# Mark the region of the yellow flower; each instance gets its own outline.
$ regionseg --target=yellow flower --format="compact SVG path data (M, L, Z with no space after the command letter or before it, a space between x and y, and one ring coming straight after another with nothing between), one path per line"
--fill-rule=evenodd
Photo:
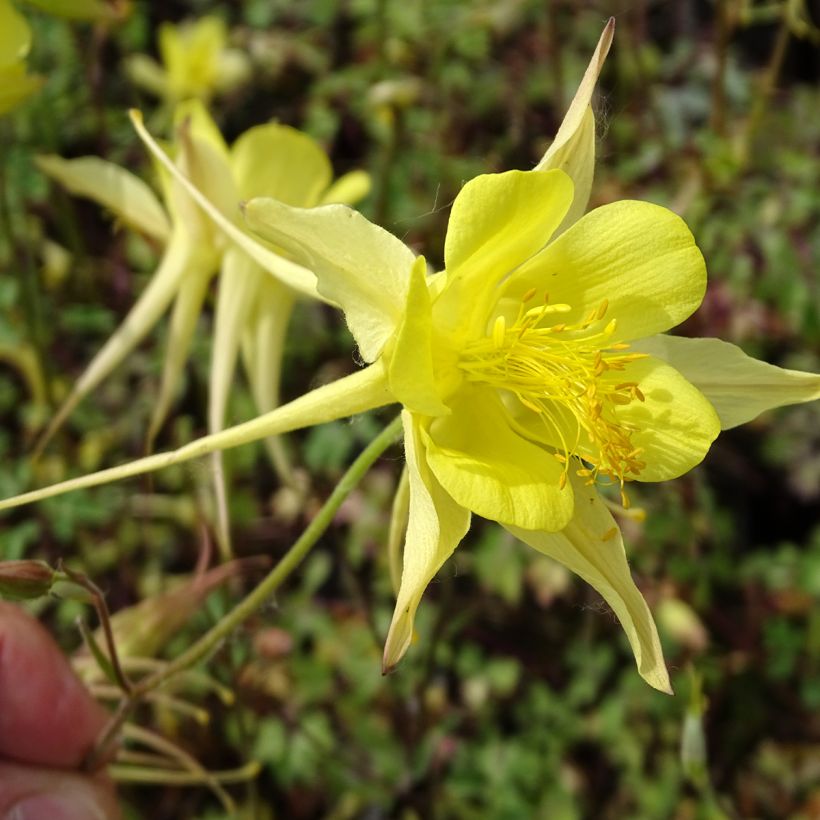
M240 351L258 411L265 414L278 404L279 375L286 328L297 293L316 296L313 274L258 246L253 259L223 236L177 182L164 178L165 209L144 182L121 167L92 156L73 160L52 156L39 158L39 167L74 193L93 198L114 212L123 222L165 245L165 253L152 279L126 319L87 367L41 439L41 448L84 397L109 375L150 331L170 305L174 305L159 397L155 404L147 438L150 445L166 417L180 378L211 278L219 270L219 279L209 397L209 430L222 430L226 405ZM286 125L270 124L250 128L228 149L215 125L201 104L192 102L178 108L178 165L208 193L209 201L229 221L239 222L239 200L264 194L307 208L322 202L353 202L365 195L370 181L362 172L352 172L331 185L332 169L325 152L309 137ZM266 443L274 466L283 473L287 466L282 452L273 438ZM217 488L222 508L225 502L220 479ZM226 529L224 508L221 526Z
M409 647L415 613L425 588L468 531L472 512L500 523L519 539L568 567L598 590L624 626L641 675L656 689L671 691L653 619L629 572L621 534L596 485L665 480L686 472L701 461L721 427L733 426L773 406L820 398L820 376L775 368L717 340L687 340L658 335L680 323L698 307L705 289L705 265L685 223L667 209L641 202L614 202L582 216L592 178L594 128L588 102L608 43L608 28L557 139L535 171L483 175L467 183L453 204L444 250L445 271L428 277L426 263L399 240L343 205L304 210L270 199L252 199L245 208L248 225L316 273L319 293L341 307L368 368L310 393L255 420L162 454L0 503L0 509L159 468L264 437L397 402L402 405L409 490L409 510L401 583L383 660L391 668Z
M159 27L158 43L162 66L146 55L133 55L126 63L127 70L133 80L149 92L172 103L193 98L207 101L214 95L228 92L244 84L250 77L250 64L246 55L241 51L227 47L227 33L224 21L215 16L205 16L195 21L176 25L164 23Z
M41 87L42 78L27 73L26 59L31 45L31 31L25 19L14 9L9 0L0 0L0 114L8 112Z

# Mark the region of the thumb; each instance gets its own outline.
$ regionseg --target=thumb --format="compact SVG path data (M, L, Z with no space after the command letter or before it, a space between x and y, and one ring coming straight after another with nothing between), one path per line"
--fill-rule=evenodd
M118 820L120 814L110 786L101 778L86 777L58 770L39 769L8 763L0 763L0 820Z

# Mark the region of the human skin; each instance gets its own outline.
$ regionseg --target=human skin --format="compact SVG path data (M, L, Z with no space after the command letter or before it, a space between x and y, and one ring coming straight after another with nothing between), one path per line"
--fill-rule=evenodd
M113 786L103 775L91 775L80 773L80 765L107 720L108 714L91 696L73 672L63 654L43 627L23 610L8 603L0 602L0 819L9 820L119 820L120 815Z

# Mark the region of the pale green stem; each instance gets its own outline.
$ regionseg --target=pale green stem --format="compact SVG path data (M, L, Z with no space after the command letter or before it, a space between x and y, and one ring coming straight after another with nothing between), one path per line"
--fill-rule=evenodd
M299 565L330 524L342 503L378 458L400 436L401 420L398 416L364 450L343 476L323 506L299 538L265 579L209 631L178 657L134 686L129 698L123 701L86 762L86 768L93 770L99 761L104 760L109 745L138 700L177 674L185 671L206 657L240 625L260 608Z
M259 585L236 607L207 633L166 667L137 684L134 690L135 695L141 695L157 687L177 673L192 666L207 655L236 628L260 608L273 593L301 562L327 528L343 502L376 460L397 438L401 430L401 420L398 416L368 446L345 473L321 509L298 539L277 565Z

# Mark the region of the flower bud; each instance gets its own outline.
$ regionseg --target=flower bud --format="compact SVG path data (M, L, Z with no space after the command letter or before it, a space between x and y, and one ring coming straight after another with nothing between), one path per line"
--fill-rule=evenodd
M37 560L13 560L0 563L0 598L15 600L33 599L45 595L50 591L55 579L56 573L46 562Z

